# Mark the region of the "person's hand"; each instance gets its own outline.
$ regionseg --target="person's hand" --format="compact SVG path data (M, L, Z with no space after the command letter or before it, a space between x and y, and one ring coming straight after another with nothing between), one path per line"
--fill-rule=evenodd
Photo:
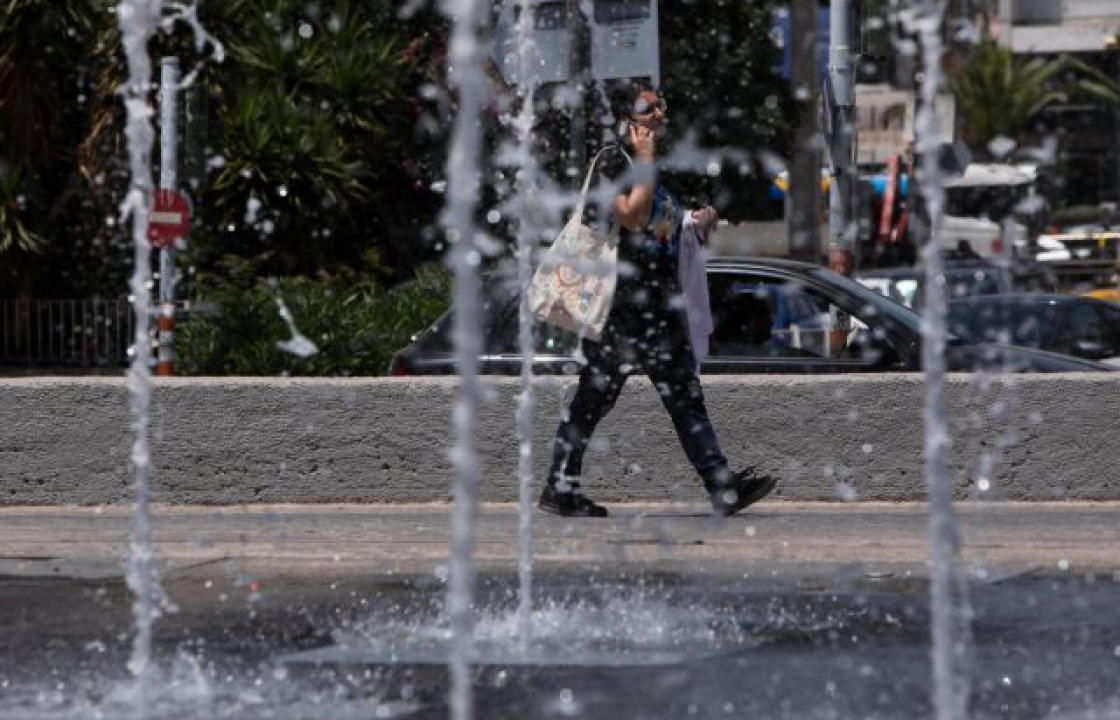
M711 228L718 221L718 211L712 206L709 205L697 210L692 211L693 220L699 225L706 230Z
M714 207L708 205L701 209L692 211L692 218L699 228L701 241L706 244L709 238L711 230L715 225L718 220L718 213Z
M653 161L655 143L656 139L655 132L650 128L633 122L629 124L629 142L635 153L642 160L649 161Z

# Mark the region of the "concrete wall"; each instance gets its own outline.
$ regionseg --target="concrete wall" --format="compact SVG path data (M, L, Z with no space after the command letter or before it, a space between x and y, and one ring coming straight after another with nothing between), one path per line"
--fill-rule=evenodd
M155 382L151 424L156 500L178 503L442 501L450 496L450 412L457 399L456 379L269 379L166 379ZM755 463L780 476L779 496L791 499L918 499L924 497L922 379L918 374L833 377L707 377L703 380L710 413L732 466ZM1018 499L1120 499L1120 377L1090 374L1015 376L1005 383L977 376L955 376L948 381L946 403L952 423L952 470L959 496ZM122 379L0 379L0 504L112 503L128 501L130 440L127 389ZM585 464L585 486L597 500L703 500L698 480L685 460L657 395L644 378L634 378L598 432ZM485 498L498 501L516 498L516 450L512 432L517 380L488 378L489 400L478 417L479 451L485 466ZM560 412L574 381L541 379L536 384L535 450L541 471ZM990 489L981 493L976 484L979 477L989 477Z

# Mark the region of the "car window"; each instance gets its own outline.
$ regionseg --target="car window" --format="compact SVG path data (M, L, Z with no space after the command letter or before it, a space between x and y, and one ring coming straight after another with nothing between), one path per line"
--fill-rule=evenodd
M1104 345L1105 335L1102 318L1091 304L1077 303L1066 316L1061 332L1060 350L1073 355L1078 351L1078 342L1084 342Z
M498 355L519 355L521 351L519 341L519 306L514 296L504 307L498 317L498 322L491 336L488 353ZM573 355L576 351L579 340L576 333L561 329L548 323L536 322L533 328L533 339L534 355L559 355L566 356Z
M516 287L511 288L508 282L491 281L484 285L480 310L480 319L484 336L489 338L503 331L500 320L516 296ZM441 316L418 337L416 342L417 348L428 354L449 355L454 353L453 331L454 319L454 311L449 309L445 314ZM516 334L516 320L514 330Z
M901 278L893 282L890 294L888 295L891 299L904 305L909 308L914 308L920 306L920 298L918 294L920 288L920 284L918 280L914 278Z
M1000 271L995 268L979 267L949 269L946 273L949 285L949 299L974 295L998 294L1002 291Z
M1109 305L1096 305L1103 319L1103 328L1107 344L1112 348L1115 353L1120 354L1120 307L1116 307Z
M949 299L978 295L998 294L1005 291L1006 282L1002 270L996 267L976 266L953 267L949 266L945 271ZM921 269L915 268L912 275L898 274L882 278L864 278L859 280L866 286L914 310L920 310L924 303L924 276Z
M710 339L710 353L712 357L783 358L826 358L851 357L857 334L867 331L868 325L832 303L814 288L799 283L756 274L712 273L709 278L714 329Z
M881 295L912 309L917 301L916 296L919 286L918 280L914 277L899 275L882 276L866 275L855 278L857 282Z
M419 336L416 344L417 348L427 354L450 354L453 350L452 331L453 313L448 311L434 322L430 327Z
M1005 302L963 301L950 302L948 309L948 328L955 335L976 342L990 342L1040 348L1048 347L1052 331L1058 321L1060 310L1059 305L1011 299Z

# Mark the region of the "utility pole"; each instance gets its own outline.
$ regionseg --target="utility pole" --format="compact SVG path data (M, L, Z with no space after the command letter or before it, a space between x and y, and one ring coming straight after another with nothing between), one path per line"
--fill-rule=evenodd
M800 121L795 131L786 198L786 213L790 252L792 257L812 262L820 262L821 250L819 233L821 201L820 154L819 149L815 90L819 87L817 74L817 32L818 0L792 0L790 4L790 25L789 42L791 82L799 112Z
M206 152L208 129L207 114L208 108L206 91L201 83L195 82L184 89L182 100L182 118L183 124L181 150L181 182L190 189L190 198L197 198L199 189L206 177L207 171L207 161ZM186 308L198 293L193 281L195 275L189 274L176 284L177 295L183 303L180 307ZM196 215L193 222L197 222Z
M586 106L588 82L591 68L590 30L587 19L583 13L580 0L568 0L567 9L569 34L571 43L570 66L570 84L575 94L574 103L571 108L571 117L569 138L571 151L571 161L569 165L577 170L573 177L580 179L585 171L587 160L586 136L588 115Z
M178 57L164 57L161 61L160 102L160 169L159 190L175 191L178 183L178 90L180 71ZM159 280L157 376L169 376L174 374L175 283L175 243L164 244L159 253Z
M829 217L829 265L845 266L851 272L857 230L853 211L855 182L853 130L855 109L855 69L859 51L858 36L859 0L832 0L830 15L829 86L831 135L829 139L832 170Z

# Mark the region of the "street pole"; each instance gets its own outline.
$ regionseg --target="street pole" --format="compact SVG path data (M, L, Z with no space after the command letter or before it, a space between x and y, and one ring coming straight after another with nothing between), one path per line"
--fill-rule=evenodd
M820 263L821 251L819 236L821 201L820 149L816 137L818 132L814 90L818 87L817 54L817 0L793 0L790 5L790 32L789 36L790 74L796 102L800 110L800 121L796 130L789 170L789 180L786 197L786 214L790 253L792 257L816 263Z
M192 83L183 91L181 118L183 122L181 149L182 183L190 189L192 199L197 197L199 189L206 177L206 150L208 129L207 120L207 95L201 83ZM187 277L176 283L177 293L185 310L197 294L193 274L188 273ZM193 221L197 222L196 208L192 208Z
M160 169L159 186L160 190L174 191L178 183L178 90L180 71L178 58L165 56L161 61L160 102ZM174 289L175 281L175 248L173 242L161 248L159 254L158 351L156 374L161 377L174 375L174 347L175 307Z
M586 100L588 79L591 64L588 22L581 9L581 0L568 0L567 9L568 25L570 37L570 83L575 92L574 103L571 109L571 119L569 137L571 152L571 161L568 167L576 169L570 176L578 179L582 177L586 170L587 156L586 142L587 120Z
M859 0L832 0L830 15L830 41L828 69L832 101L830 150L833 174L830 189L829 224L829 264L845 267L851 273L856 227L853 205L855 180L853 132L855 103L855 68L858 51L856 34Z

